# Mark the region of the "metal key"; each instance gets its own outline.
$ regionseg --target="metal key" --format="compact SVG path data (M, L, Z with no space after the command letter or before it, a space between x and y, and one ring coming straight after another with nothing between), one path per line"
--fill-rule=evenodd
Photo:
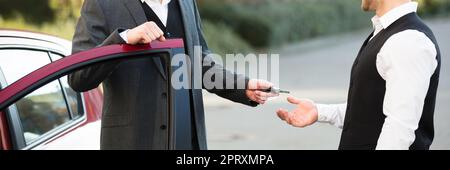
M281 90L280 88L275 87L271 87L271 88L264 90L260 90L268 93L280 94L281 93L290 94L290 91L285 90Z

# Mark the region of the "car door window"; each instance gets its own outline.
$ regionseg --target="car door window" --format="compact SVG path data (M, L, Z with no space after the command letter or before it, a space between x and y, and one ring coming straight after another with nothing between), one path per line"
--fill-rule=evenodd
M15 103L21 123L22 129L26 144L28 145L46 133L69 121L70 119L69 112L62 88L60 82L56 80L38 89ZM0 65L8 86L22 77L39 68L51 62L48 53L43 51L26 50L18 49L13 49L9 50L1 50L0 61Z
M83 114L83 107L80 93L74 91L69 85L67 76L63 76L65 77L60 78L60 81L64 91L65 91L67 101L73 118L81 117ZM52 62L56 61L62 58L62 56L58 54L52 53L50 53L50 55Z
M82 116L83 114L83 107L80 93L76 92L70 87L68 83L67 76L65 76L60 79L60 81L62 86L65 92L68 105L72 114L72 118L74 119Z
M69 113L63 95L62 90L58 82L59 81L54 81L41 88L40 88L17 102L16 105L21 121L24 135L25 141L27 145L31 143L42 135L46 133L70 120Z
M0 61L0 67L1 67L8 85L13 83L28 74L51 62L46 52L29 50L15 49L5 49L1 50Z

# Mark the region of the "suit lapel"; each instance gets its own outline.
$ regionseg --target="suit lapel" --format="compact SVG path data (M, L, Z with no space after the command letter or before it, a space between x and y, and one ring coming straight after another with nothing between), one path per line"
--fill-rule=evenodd
M201 67L202 63L202 53L198 56L194 55L194 42L199 41L195 37L198 33L197 26L197 22L195 19L195 11L193 6L194 0L179 0L180 7L185 33L185 44L186 54L190 57L191 61L191 78L192 96L191 98L193 101L195 126L200 149L205 151L207 148L205 133L204 120L204 114L201 89L199 90L193 89L197 86L195 86L196 79L199 79L201 84L202 75L195 75L195 70L194 72L195 67Z
M193 42L195 42L193 34L194 35L195 35L197 31L196 22L194 16L192 5L192 0L178 0L180 5L180 9L182 17L183 24L185 32L185 38L184 40L186 53L190 59L190 64L189 69L190 67L189 73L190 77L191 87L196 87L195 85L196 79L201 79L202 77L193 73L197 73L195 71L196 67L200 67L202 63L203 60L194 54L194 46ZM200 56L201 58L201 53Z
M146 22L147 22L147 18L145 14L144 10L143 10L139 0L123 0L122 2L124 3L135 22L136 26L138 26ZM161 74L164 79L167 80L167 77L160 58L158 57L152 57L153 60L157 68Z
M192 14L188 13L190 12L189 5L187 0L178 0L180 5L180 7L183 23L184 28L185 32L185 42L187 46L186 49L187 49L187 53L189 56L193 56L190 46L191 47L193 46L192 42L192 28L193 28L191 24L196 22L193 22L192 19Z
M133 18L136 24L136 26L140 25L148 21L147 20L147 19L143 9L142 8L142 7L139 0L124 0L122 1L127 8L129 12Z

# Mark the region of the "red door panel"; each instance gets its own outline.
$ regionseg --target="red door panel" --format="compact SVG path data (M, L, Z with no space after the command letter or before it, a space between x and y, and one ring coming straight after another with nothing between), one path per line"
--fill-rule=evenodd
M6 150L10 150L12 147L9 133L9 129L7 125L7 118L5 114L5 112L1 112L0 110L0 149Z

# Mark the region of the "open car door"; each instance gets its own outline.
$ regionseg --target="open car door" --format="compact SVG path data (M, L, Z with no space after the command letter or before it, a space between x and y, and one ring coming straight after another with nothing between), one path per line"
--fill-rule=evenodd
M42 67L32 72L6 87L0 91L0 143L3 149L22 149L25 143L24 132L20 124L20 119L18 115L8 111L12 105L38 89L56 80L73 72L89 66L113 60L128 60L145 57L160 57L163 62L170 66L171 62L171 58L177 54L184 53L184 44L182 39L173 39L162 42L153 42L147 45L139 45L135 46L127 45L114 45L96 48L65 57ZM167 99L169 114L168 131L169 129L169 140L168 149L175 149L175 132L174 123L175 117L172 110L173 97L170 77L167 84L169 91ZM171 67L166 67L167 78L173 72ZM56 138L62 135L55 135ZM64 133L69 133L69 131L65 131Z

